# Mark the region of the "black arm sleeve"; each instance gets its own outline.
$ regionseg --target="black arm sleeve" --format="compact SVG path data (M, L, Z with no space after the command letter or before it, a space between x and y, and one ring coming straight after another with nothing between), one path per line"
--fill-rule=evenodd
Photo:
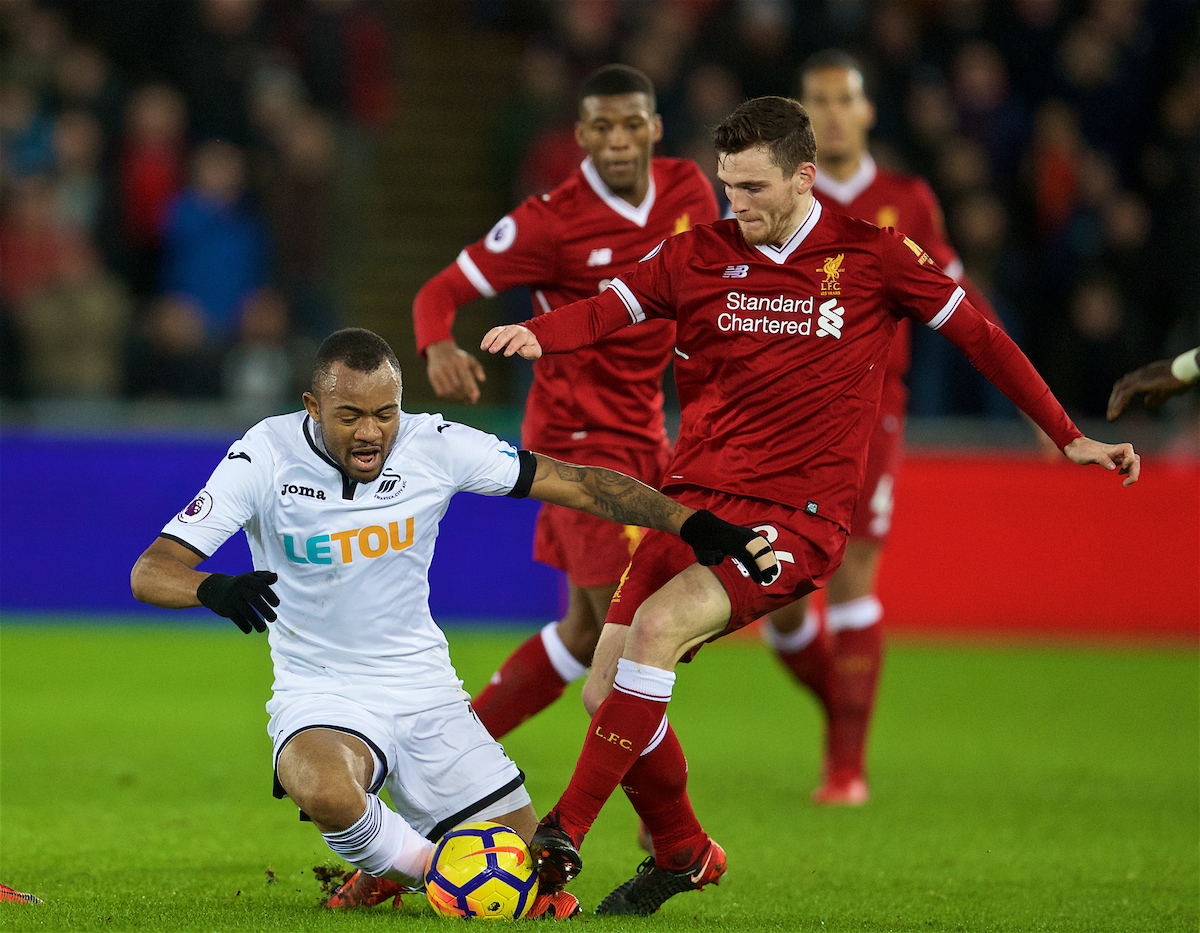
M518 451L520 470L518 478L512 490L505 495L515 498L524 498L528 496L535 476L536 468L536 457L532 452L523 449Z

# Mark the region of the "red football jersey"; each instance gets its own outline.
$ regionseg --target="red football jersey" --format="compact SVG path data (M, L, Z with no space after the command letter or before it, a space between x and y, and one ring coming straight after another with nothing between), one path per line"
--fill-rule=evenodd
M943 212L930 186L921 177L880 169L871 156L865 154L855 175L845 182L838 182L818 167L813 191L828 209L882 227L894 227L921 246L946 274L962 286L973 306L996 324L1001 324L986 298L965 278L962 261L946 236ZM911 358L911 334L909 325L904 322L897 332L888 361L887 372L889 379L900 379L907 373Z
M912 317L944 333L993 381L1063 445L1080 434L1010 339L964 301L964 292L909 237L827 211L815 200L808 217L782 248L747 245L735 221L721 221L668 240L600 296L526 322L546 352L564 352L642 319L671 318L677 322L675 375L683 411L680 438L662 486L692 485L785 504L827 518L848 529L860 485L892 338L902 318Z
M664 239L717 218L718 211L711 185L693 161L680 159L654 158L648 194L638 208L609 191L589 158L562 184L546 195L530 198L499 221L483 239L461 251L456 264L479 293L488 296L522 284L531 288L537 314L599 293L617 273L627 271ZM526 402L521 444L530 450L577 455L581 445L595 446L603 463L619 463L619 449L656 447L667 443L663 414L662 374L670 358L675 322L662 318L616 334L576 353L537 360L533 385ZM422 331L419 346L450 337L445 333Z

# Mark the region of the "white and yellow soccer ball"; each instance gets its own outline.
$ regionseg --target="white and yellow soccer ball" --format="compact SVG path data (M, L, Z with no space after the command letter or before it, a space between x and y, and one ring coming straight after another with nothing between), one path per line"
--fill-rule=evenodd
M427 897L434 910L443 916L484 919L519 919L527 914L537 895L538 883L534 862L525 841L511 828L493 822L473 822L460 825L444 835L434 848L426 865L425 878Z

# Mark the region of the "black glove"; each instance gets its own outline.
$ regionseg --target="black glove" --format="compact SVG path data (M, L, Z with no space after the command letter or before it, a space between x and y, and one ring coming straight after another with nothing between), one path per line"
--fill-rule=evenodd
M769 545L753 553L749 552L749 545L755 538L762 537L753 530L724 521L707 510L698 510L681 525L679 534L682 540L693 548L698 562L705 566L717 566L728 555L739 560L755 582L766 585L774 580L779 572L778 564L765 571L758 568L757 558L772 551Z
M254 571L233 576L213 572L198 585L197 597L203 605L218 615L231 619L244 633L249 634L252 628L263 633L266 629L266 622L274 622L278 616L272 607L278 606L281 602L270 586L279 580L277 574L269 571Z

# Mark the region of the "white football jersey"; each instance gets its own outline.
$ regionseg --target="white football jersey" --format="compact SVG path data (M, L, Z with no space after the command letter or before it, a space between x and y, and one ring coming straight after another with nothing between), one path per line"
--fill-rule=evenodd
M462 490L488 495L526 495L533 478L533 457L493 436L434 415L401 413L398 437L379 477L365 485L353 482L324 450L317 426L304 411L263 420L235 442L196 498L164 527L162 534L207 557L239 528L246 530L255 569L277 572L278 620L267 627L277 690L320 689L322 685L372 682L403 687L415 710L422 708L421 691L461 685L450 661L446 639L430 615L428 574L440 521L452 496Z

